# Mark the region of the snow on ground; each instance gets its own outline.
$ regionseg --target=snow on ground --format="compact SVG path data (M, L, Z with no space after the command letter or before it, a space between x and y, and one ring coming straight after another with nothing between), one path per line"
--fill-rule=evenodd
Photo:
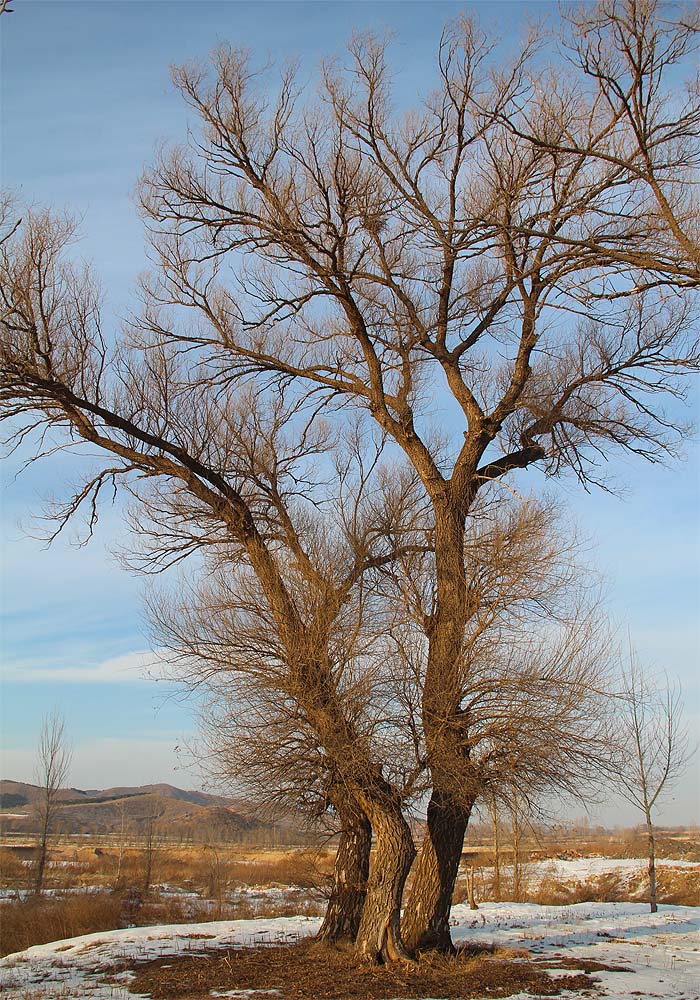
M633 879L647 871L648 859L634 858L617 858L590 856L577 858L548 859L523 863L523 873L530 888L536 888L546 878L552 878L569 885L602 875L617 873ZM666 868L695 870L700 878L700 862L662 858L656 861L657 873ZM505 875L512 871L512 866L503 865L500 872ZM482 874L487 875L493 872L493 868L480 868Z
M10 1000L24 1000L25 995L53 1000L60 997L93 1000L136 1000L136 995L111 984L99 985L105 974L118 974L128 962L158 958L173 955L202 953L210 949L295 942L301 937L316 933L321 918L299 916L259 919L139 927L85 935L64 941L35 946L0 960L0 992Z
M453 936L456 942L480 942L528 949L537 956L552 961L555 975L557 958L587 958L606 965L625 966L626 972L595 972L601 999L620 1000L662 998L666 1000L700 1000L700 908L663 905L655 915L642 903L581 903L563 907L508 903L486 903L476 912L461 904L452 909ZM0 960L0 991L10 1000L72 998L83 1000L137 1000L123 985L102 983L105 974L121 975L123 983L130 973L122 971L128 962L244 945L290 942L316 931L320 917L282 917L276 918L134 928L90 935L34 947ZM525 994L519 994L517 1000L529 1000ZM565 993L561 997L572 998L577 994Z
M46 888L41 891L44 897L59 897L70 895L99 894L105 890L104 885L83 885L63 888ZM35 889L8 888L4 888L0 890L0 902L21 899L25 899L34 894Z
M601 996L616 1000L625 1000L629 997L664 998L675 1000L698 1000L700 996L700 908L661 905L657 914L651 914L646 903L600 903L590 902L562 906L539 906L535 904L484 903L476 913L463 904L455 906L452 911L454 941L488 941L497 945L527 947L532 953L547 956L561 955L590 959L603 964L630 966L630 973L608 972L593 973L601 982Z
M529 881L537 881L550 876L566 882L587 880L585 879L613 872L627 873L634 875L647 870L648 859L593 857L567 859L552 859L528 863L525 865ZM656 868L696 869L700 877L700 863L685 860L659 859Z

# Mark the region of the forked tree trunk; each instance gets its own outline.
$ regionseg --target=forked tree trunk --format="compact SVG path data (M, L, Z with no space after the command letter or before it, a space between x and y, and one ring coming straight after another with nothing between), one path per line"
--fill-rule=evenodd
M333 944L353 944L357 936L366 896L370 862L372 830L369 820L358 808L350 809L339 803L336 807L342 826L334 867L333 883L324 919L317 936L317 940Z
M356 949L362 956L378 962L409 961L410 956L403 944L400 925L402 896L405 882L415 856L415 848L409 827L401 813L400 805L396 803L385 808L370 804L368 809L375 837L375 851L371 866L364 906L356 941Z
M410 951L434 949L446 952L454 952L449 923L450 909L466 831L471 811L471 805L455 801L450 795L434 790L428 806L426 831L414 870L412 887L402 925L402 932L405 945Z
M422 712L428 760L433 784L433 793L428 807L426 831L417 863L411 892L403 923L404 940L410 950L435 948L448 952L453 950L449 926L449 914L471 806L456 794L455 783L467 764L461 723L458 719L462 680L460 670L464 629L469 613L464 557L465 516L462 507L449 502L435 506L435 549L437 604L430 632Z

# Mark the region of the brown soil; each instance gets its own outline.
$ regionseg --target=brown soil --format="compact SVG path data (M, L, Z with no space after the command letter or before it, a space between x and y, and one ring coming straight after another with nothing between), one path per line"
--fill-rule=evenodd
M463 1000L474 997L506 997L525 990L535 998L555 996L567 989L591 997L595 979L575 967L570 975L551 978L543 968L519 953L477 948L462 949L453 959L425 954L416 965L379 966L360 962L351 954L306 942L294 946L241 949L161 959L131 966L134 978L127 985L131 992L163 1000L209 1000L213 992L257 989L256 1000L387 1000L391 998L419 998L429 996Z

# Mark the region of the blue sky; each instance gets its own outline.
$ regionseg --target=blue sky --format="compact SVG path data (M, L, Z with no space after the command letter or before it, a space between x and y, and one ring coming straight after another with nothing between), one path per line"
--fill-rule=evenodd
M114 2L107 0L73 3L14 0L15 12L0 19L0 174L2 183L33 203L68 209L82 219L81 251L102 277L113 317L126 311L133 279L144 264L141 226L130 198L136 181L160 140L184 137L187 114L169 85L169 64L204 55L222 40L245 45L261 56L301 56L309 78L321 57L340 50L354 28L387 27L395 33L394 56L398 82L407 100L425 85L442 24L465 6L451 3L344 3ZM60 538L49 551L27 534L30 512L39 510L40 498L70 477L70 463L59 457L15 480L16 461L4 463L2 510L2 662L3 776L31 779L36 738L42 715L55 703L63 708L75 746L72 783L80 787L163 780L194 787L200 778L172 748L193 738L193 706L140 675L151 660L140 612L140 583L122 570L111 554L122 531L117 511L106 511L93 543L79 550ZM629 625L641 656L681 677L691 726L697 733L700 714L700 450L696 431L686 446L686 460L666 469L629 461L617 468L617 481L627 489L623 499L597 491L587 496L573 483L558 487L573 511L608 582L610 612ZM553 4L490 3L476 6L484 22L514 47L524 22L555 13ZM699 821L697 767L684 781L663 816L670 821ZM609 807L599 813L608 823L632 818ZM699 398L694 393L687 415L697 424Z

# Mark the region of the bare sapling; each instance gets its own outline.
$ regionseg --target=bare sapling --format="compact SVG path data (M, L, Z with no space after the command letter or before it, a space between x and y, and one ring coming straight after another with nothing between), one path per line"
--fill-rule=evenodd
M71 765L72 751L68 744L63 716L55 709L43 719L40 731L35 779L40 789L40 795L37 807L39 822L39 830L33 882L34 893L40 894L44 886L46 864L50 838L60 806L60 791L66 784Z
M648 854L649 899L651 912L657 912L656 846L653 813L665 794L671 791L687 766L694 749L690 743L688 731L683 719L683 704L679 687L672 684L667 677L661 682L645 674L634 651L630 645L629 661L622 674L621 712L619 740L620 761L618 786L622 795L643 814L647 834Z

